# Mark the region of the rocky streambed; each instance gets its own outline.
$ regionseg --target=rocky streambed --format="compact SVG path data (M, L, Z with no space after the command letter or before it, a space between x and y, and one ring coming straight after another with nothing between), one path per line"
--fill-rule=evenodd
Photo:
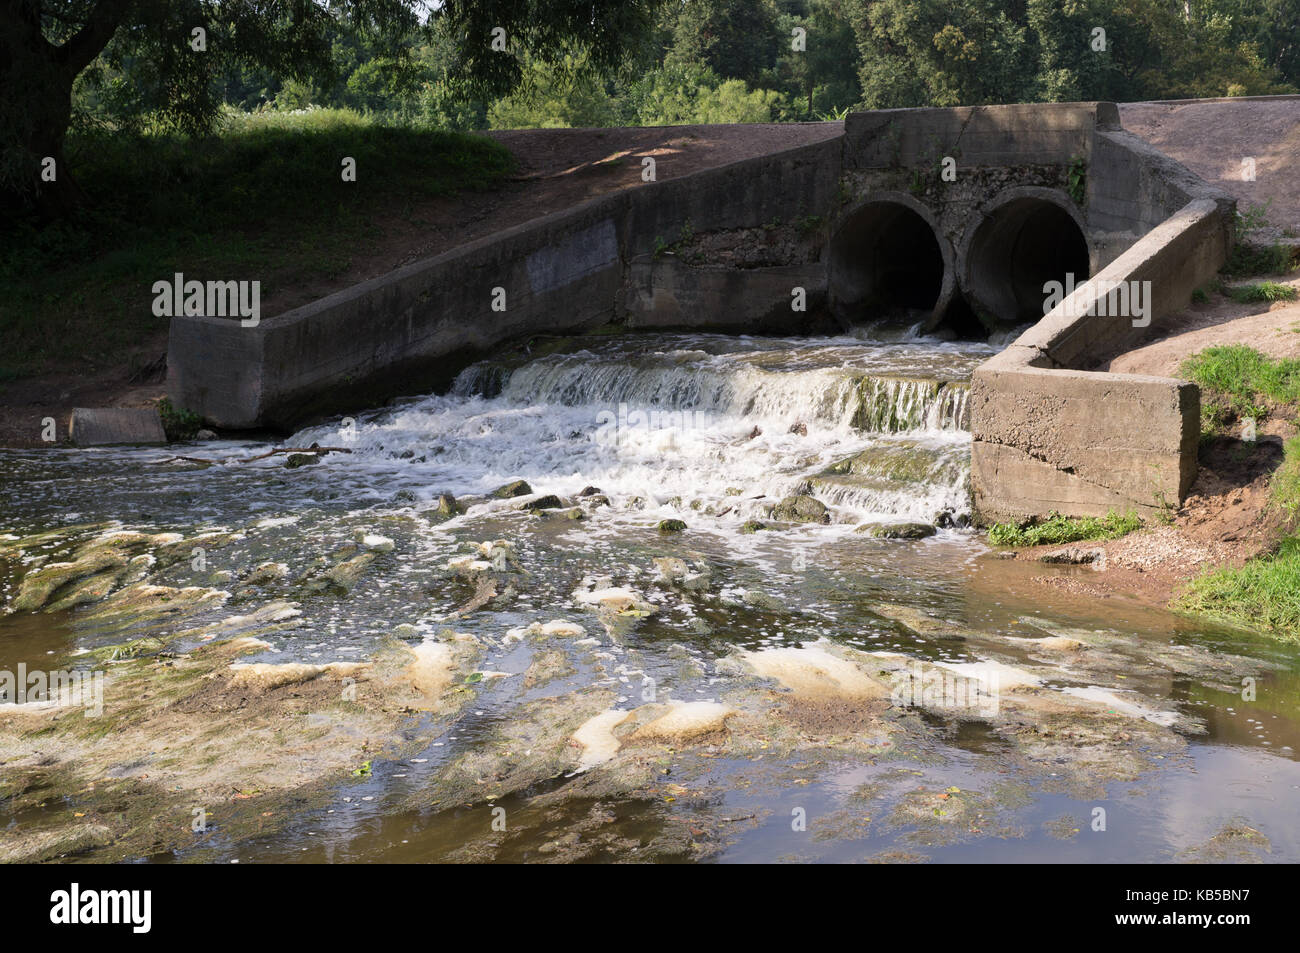
M289 466L235 442L168 451L10 451L0 489L7 530L0 539L0 669L16 676L0 686L0 859L31 860L617 860L1118 860L1296 860L1297 668L1284 646L1124 600L1044 603L1025 566L992 558L968 524L964 380L988 346L929 341L732 339L666 336L600 339L470 369L454 390L311 428L286 443L351 448Z

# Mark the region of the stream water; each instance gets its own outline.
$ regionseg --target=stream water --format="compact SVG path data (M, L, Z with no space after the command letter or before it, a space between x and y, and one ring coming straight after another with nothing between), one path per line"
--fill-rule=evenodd
M479 669L509 676L482 681L468 705L414 756L383 760L266 836L206 840L201 852L169 851L150 860L635 860L645 848L688 830L708 849L645 853L654 859L768 860L1117 861L1300 860L1300 668L1293 648L1253 634L1209 625L1124 597L1080 597L1042 585L1036 576L1092 574L1092 569L1000 560L969 527L968 375L995 346L885 335L789 339L670 334L587 338L553 353L471 366L447 394L408 399L294 434L284 445L348 448L291 470L282 455L240 464L266 445L218 441L178 451L223 462L211 467L176 459L177 449L3 451L0 535L9 542L59 530L0 566L0 595L11 605L25 570L110 526L153 533L233 533L229 545L155 570L151 583L222 587L231 598L130 632L84 606L0 616L0 669L77 664L84 652L145 635L163 639L288 599L301 614L259 635L272 645L257 661L361 661L395 636L414 644L452 628L482 641ZM772 684L760 691L736 659L810 646L900 665L916 659L950 674L999 672L1004 694L1026 684L1036 705L985 719L927 706L883 706L867 721L860 705L826 704L791 715L806 743L731 745L718 735L665 757L662 776L630 796L596 791L565 797L573 772L535 780L486 803L432 804L425 795L443 768L474 748L490 749L539 702L603 691L620 711L642 705L652 684L656 703L783 704ZM448 569L471 542L506 540L525 573L518 585L467 612L474 586ZM391 540L355 583L326 590L303 584L341 546L369 535ZM581 593L626 587L648 610L602 628ZM504 636L553 619L576 620L594 637L584 645ZM49 821L0 802L0 830L13 837ZM806 523L771 509L789 498L819 500ZM902 523L935 528L923 538L883 538ZM444 493L469 506L454 516L436 510ZM530 492L500 499L492 491L521 479ZM539 512L519 507L549 494L564 503ZM505 807L509 832L491 829L491 806ZM558 649L551 676L536 678L538 660ZM655 565L681 558L685 579ZM199 640L181 636L168 648L183 653ZM687 524L679 533L658 529L665 519ZM282 568L241 586L265 564Z

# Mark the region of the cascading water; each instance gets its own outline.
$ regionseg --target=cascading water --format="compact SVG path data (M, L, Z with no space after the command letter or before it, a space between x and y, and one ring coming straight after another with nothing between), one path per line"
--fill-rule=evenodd
M511 479L526 479L538 493L575 494L587 485L598 486L615 505L700 513L719 529L754 518L791 493L809 493L831 506L836 524L898 519L932 521L941 512L960 520L968 510L967 380L972 367L993 352L989 346L918 340L879 345L850 338L800 339L734 338L706 335L654 335L604 340L573 352L546 355L512 367L489 361L464 370L449 394L415 400L349 427L316 427L294 437L294 444L353 442L348 446L369 462L406 460L422 478L421 493L482 494Z
M1196 858L1221 847L1223 818L1239 814L1281 860L1300 856L1292 819L1300 730L1294 664L1251 637L1151 609L1043 586L1093 569L992 558L978 534L957 530L969 506L968 376L997 346L872 333L873 337L781 339L679 334L583 338L564 351L498 358L465 369L448 394L419 397L301 431L282 445L347 448L319 459L268 455L265 443L217 441L190 448L7 451L0 479L0 668L108 668L103 725L88 733L66 717L19 739L0 709L0 745L71 772L63 785L0 801L0 861L47 848L50 802L80 851L86 815L115 817L122 794L99 779L137 773L163 805L92 858L141 859L167 844L181 857L206 860L668 859L809 857L836 860L936 856L1015 860L1072 857L1058 832L1082 829L1103 796L1126 834L1087 843L1104 862ZM190 833L195 794L183 782L217 773L210 789L242 793L223 807L216 842ZM656 735L661 719L704 719L700 735ZM878 530L906 536L917 522L945 526L922 541L874 538ZM509 831L488 838L487 803L509 811ZM807 812L810 834L791 834L791 811ZM533 492L501 497L493 491L522 479ZM1258 703L1241 695L1242 678L1259 681ZM791 523L790 496L815 518ZM659 532L669 517L688 530Z

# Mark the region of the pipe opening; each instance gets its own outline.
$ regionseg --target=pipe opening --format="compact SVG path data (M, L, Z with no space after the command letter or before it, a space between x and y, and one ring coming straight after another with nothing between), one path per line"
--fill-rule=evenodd
M970 304L992 329L998 323L1016 325L1039 320L1044 314L1045 284L1052 281L1064 282L1071 273L1076 283L1083 283L1090 275L1089 251L1085 236L1071 215L1053 202L1038 198L1026 197L1013 200L999 207L983 220L973 235L966 260L967 296Z
M849 325L881 320L912 324L929 320L943 291L945 265L939 242L927 221L909 207L889 200L867 203L844 222L833 240L830 253L830 283L832 308L837 319Z

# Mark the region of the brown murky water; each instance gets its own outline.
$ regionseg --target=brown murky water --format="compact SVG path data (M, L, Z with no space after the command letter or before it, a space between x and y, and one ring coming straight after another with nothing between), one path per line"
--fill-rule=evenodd
M200 468L158 451L6 452L0 499L8 530L0 593L11 606L26 575L112 528L181 534L186 558L155 561L145 583L213 588L228 598L172 616L124 624L90 602L63 612L16 612L0 618L0 670L119 664L85 652L148 637L156 665L201 646L203 629L284 601L300 614L221 631L262 637L269 647L248 661L358 662L390 643L435 644L454 630L477 653L455 676L456 705L410 714L399 756L377 752L361 770L337 772L296 800L267 801L265 826L228 823L220 805L213 826L132 856L155 861L846 861L1293 862L1300 857L1300 667L1294 646L1175 615L1132 598L1084 599L1041 587L1031 576L1092 571L999 560L966 528L961 383L981 349L927 342L754 342L664 337L538 360L503 375L480 373L459 392L314 429L294 443L354 441L355 454L288 471L280 460ZM0 849L12 849L103 809L82 791L17 787L0 787ZM939 702L899 703L898 681L912 664L959 687L978 680L985 712ZM656 742L635 733L672 705L729 713L723 727ZM602 710L630 713L602 761L571 736ZM784 496L807 491L828 504L829 523L784 524L767 513ZM345 588L312 583L365 538L385 538ZM0 752L0 786L39 764L43 736L36 732ZM505 540L519 568L452 568L470 543ZM108 775L165 777L159 753L123 750ZM949 524L923 540L873 538L859 527L935 520ZM609 614L592 594L627 589L644 609ZM504 501L482 495L512 479L527 479L534 494ZM433 504L446 491L472 503L469 512L446 520ZM759 676L764 665L792 660L814 680ZM215 444L185 452L224 460L250 455L243 445ZM205 531L230 535L195 564L192 539ZM533 626L556 619L582 627L584 636L543 635ZM63 855L90 862L113 856L111 840ZM540 515L516 508L549 493L568 504ZM463 615L485 577L496 581L495 596ZM29 534L82 525L40 544L22 544ZM177 708L176 718L227 718L224 714ZM655 528L669 517L688 524L678 535ZM861 678L896 691L849 690ZM577 495L591 484L610 505ZM296 750L293 732L282 734L286 759ZM691 412L655 422L652 411Z

